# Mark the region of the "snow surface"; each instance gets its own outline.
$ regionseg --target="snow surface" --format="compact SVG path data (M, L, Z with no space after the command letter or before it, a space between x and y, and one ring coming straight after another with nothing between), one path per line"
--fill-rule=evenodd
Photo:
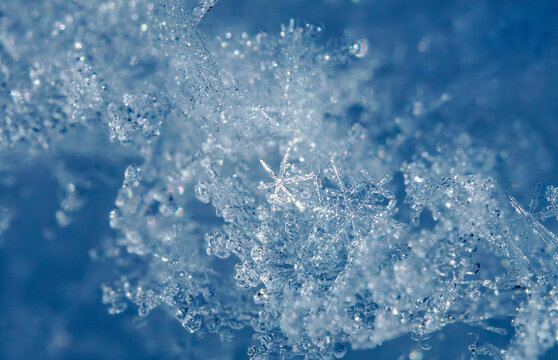
M362 359L550 359L558 357L558 187L557 141L558 6L547 0L533 5L515 2L336 0L202 0L29 1L7 0L0 2L0 338L1 359Z

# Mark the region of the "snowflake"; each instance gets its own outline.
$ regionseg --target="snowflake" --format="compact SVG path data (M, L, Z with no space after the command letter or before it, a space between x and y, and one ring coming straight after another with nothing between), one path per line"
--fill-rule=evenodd
M287 202L293 203L299 211L303 212L305 208L304 204L298 199L295 196L287 187L287 185L294 185L313 179L314 175L313 173L302 175L295 175L287 176L287 172L291 169L291 165L288 162L291 149L290 147L284 155L280 165L279 175L277 175L265 161L261 159L260 160L261 165L274 182L270 183L260 183L258 188L263 190L268 189L274 189L273 193L268 197L272 203L281 203L286 202L282 197L282 196L286 197Z

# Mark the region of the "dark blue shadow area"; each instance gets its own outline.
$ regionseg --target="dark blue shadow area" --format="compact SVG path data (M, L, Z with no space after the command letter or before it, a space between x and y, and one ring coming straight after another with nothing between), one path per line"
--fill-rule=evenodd
M123 314L111 316L101 301L101 283L114 277L113 270L101 262L92 260L88 251L102 247L103 239L115 236L108 223L108 216L121 183L125 166L134 159L117 156L110 158L89 158L74 154L65 154L62 159L68 171L79 174L88 186L76 188L85 206L70 215L71 221L67 227L60 227L55 218L62 194L60 186L49 165L55 163L52 158L38 159L10 173L5 172L0 190L3 204L15 213L9 230L3 234L4 245L0 249L0 306L2 313L0 320L0 358L8 360L27 359L158 359L162 357L176 359L219 359L219 353L237 354L233 359L245 359L252 332L245 330L237 332L233 343L223 343L214 335L190 335L164 311L156 310L147 318L139 317L135 306L130 306ZM106 145L109 154L112 145Z

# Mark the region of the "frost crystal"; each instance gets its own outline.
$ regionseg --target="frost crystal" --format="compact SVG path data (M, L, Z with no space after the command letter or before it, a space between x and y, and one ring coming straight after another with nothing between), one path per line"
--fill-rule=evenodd
M94 170L84 170L65 158L81 151L111 157L113 150L126 165L108 220L114 235L90 252L92 259L111 270L112 278L103 280L101 300L111 314L125 314L130 303L141 319L160 308L198 340L206 333L216 334L224 342L233 340L238 330L248 328L255 340L244 349L251 359L342 359L349 349L370 349L408 335L420 346L408 355L412 360L427 356L431 337L458 323L477 332L464 354L502 359L537 359L558 344L558 242L553 221L558 219L558 187L537 185L530 200L524 201L528 181L510 170L532 144L540 143L537 131L514 123L488 142L474 136L475 120L444 121L443 107L454 100L450 93L435 94L422 90L404 100L390 99L391 80L381 79L389 61L374 53L374 43L366 39L324 45L322 27L292 20L273 33L225 33L211 39L202 35L203 23L217 1L134 0L70 2L59 0L20 6L32 7L33 19L17 16L19 4L10 1L0 4L0 157L10 160L23 153L29 158L53 158L55 177L60 186L55 219L59 227L68 228L86 204L84 193L98 182L108 181ZM7 230L13 216L8 197L0 201L0 236ZM437 39L419 36L418 51L427 54ZM495 345L478 334L482 331L508 337ZM515 149L509 142L513 134L528 142ZM548 153L537 147L535 156L544 159ZM7 181L0 183L0 192L13 186ZM0 174L15 168L13 160ZM19 33L18 28L34 29L28 33Z

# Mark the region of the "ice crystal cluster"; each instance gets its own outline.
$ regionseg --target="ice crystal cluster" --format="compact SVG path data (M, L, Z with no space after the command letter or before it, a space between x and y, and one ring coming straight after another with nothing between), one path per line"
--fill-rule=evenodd
M396 350L385 358L429 358L430 338L458 324L467 329L460 334L470 345L461 351L462 358L541 359L558 344L558 238L554 234L558 212L558 187L540 185L536 176L553 173L553 151L536 120L498 119L498 111L483 108L483 99L505 87L471 85L490 78L447 75L449 85L427 84L420 76L392 71L406 57L395 44L389 57L387 44L356 36L366 30L357 26L335 41L326 39L325 26L285 18L282 25L267 32L252 31L237 19L230 30L204 29L204 23L221 4L214 0L10 1L0 3L0 157L4 176L0 206L0 235L6 245L12 220L19 216L9 189L16 188L18 169L45 160L58 185L58 204L53 215L60 228L71 227L87 205L84 194L96 184L121 179L112 207L97 220L110 223L111 232L88 247L92 267L104 267L106 274L84 279L103 293L94 300L103 302L111 315L133 310L142 319L159 308L167 315L160 328L178 321L189 339L216 336L225 344L239 343L238 333L251 337L240 351L251 359L331 359L344 357L347 351L377 348L410 335L416 345L411 353ZM461 8L455 20L456 35L439 30L421 38L407 66L429 67L419 56L437 45L442 56L452 55L442 49L452 41L466 41L466 26L475 27L474 16L490 18L492 9L478 5L474 13ZM124 165L104 172L92 166L69 166L67 156L98 158L107 164L116 158ZM373 11L375 1L314 2L312 6ZM213 345L216 353L191 352L200 358L234 358L228 345ZM464 68L481 62L473 45L466 55L454 54ZM545 88L508 75L508 82L523 82L525 93ZM479 92L475 107L460 101L468 92ZM523 59L533 65L526 74L536 79L539 62ZM181 348L172 356L197 359ZM495 100L507 106L504 94ZM54 345L66 344L59 335Z

